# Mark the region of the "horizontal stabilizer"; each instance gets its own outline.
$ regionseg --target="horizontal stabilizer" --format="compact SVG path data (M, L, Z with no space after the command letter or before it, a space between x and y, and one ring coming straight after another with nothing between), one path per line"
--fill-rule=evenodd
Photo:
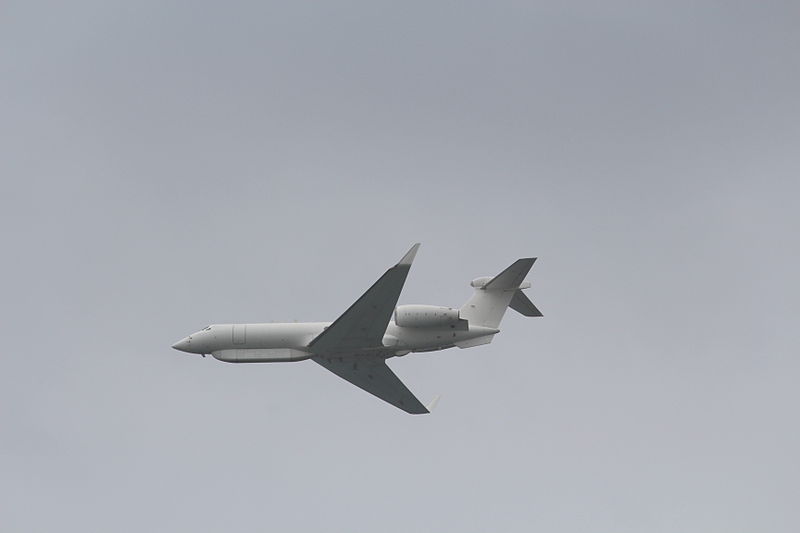
M542 314L530 300L521 290L516 290L511 300L509 306L516 311L525 316L532 317L539 317L543 316Z
M487 290L506 290L519 288L536 260L536 258L524 258L516 261L511 265L484 285L483 288Z

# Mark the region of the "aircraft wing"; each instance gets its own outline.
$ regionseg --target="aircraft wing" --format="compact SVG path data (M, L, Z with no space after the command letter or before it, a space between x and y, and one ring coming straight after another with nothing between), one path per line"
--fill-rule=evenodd
M382 340L409 271L412 262L419 246L418 242L407 252L397 265L391 268L334 322L309 343L309 347L313 353L318 354L349 352L382 346Z
M379 355L353 355L333 356L315 356L313 360L340 377L371 394L411 414L425 414L429 411L409 390L387 365L384 358Z

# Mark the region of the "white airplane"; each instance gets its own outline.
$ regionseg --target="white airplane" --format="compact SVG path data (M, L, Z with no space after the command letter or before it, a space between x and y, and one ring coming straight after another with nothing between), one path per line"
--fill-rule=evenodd
M412 352L429 352L453 347L466 348L491 343L508 306L526 316L543 316L522 291L532 286L524 280L536 258L519 259L495 277L479 277L470 283L475 290L473 295L460 309L426 305L396 305L418 247L418 242L334 322L233 324L214 324L188 336L172 346L175 350L204 355L209 353L220 361L238 363L289 362L310 359L356 386L411 414L428 414L433 405L425 406L416 398L386 364L388 358L405 355Z

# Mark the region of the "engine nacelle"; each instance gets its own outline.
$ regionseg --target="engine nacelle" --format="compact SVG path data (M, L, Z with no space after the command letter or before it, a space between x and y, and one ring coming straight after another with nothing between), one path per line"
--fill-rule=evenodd
M414 327L418 328L435 327L444 327L452 325L457 325L460 321L459 310L447 307L424 305L402 305L395 308L395 323L401 327Z

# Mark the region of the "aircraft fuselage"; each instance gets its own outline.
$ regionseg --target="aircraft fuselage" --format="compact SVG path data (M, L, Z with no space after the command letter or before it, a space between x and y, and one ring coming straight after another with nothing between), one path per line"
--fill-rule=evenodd
M307 345L329 326L331 322L297 323L216 324L192 334L172 346L176 349L190 353L213 355L218 360L229 362L287 362L308 359L316 355ZM451 327L401 327L390 321L380 346L365 347L358 351L372 353L380 352L386 357L400 356L415 351L431 351L443 349L484 337L488 340L500 330L481 326ZM348 350L347 354L353 354L353 350Z

